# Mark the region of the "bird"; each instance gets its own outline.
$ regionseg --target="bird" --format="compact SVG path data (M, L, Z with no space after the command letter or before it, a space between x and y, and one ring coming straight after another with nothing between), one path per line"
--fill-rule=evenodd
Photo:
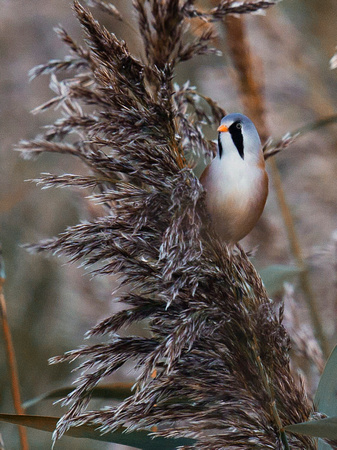
M265 162L259 135L253 122L243 114L237 113L232 113L223 117L218 128L218 145L217 154L201 175L200 181L205 191L205 201L207 210L214 228L221 241L231 246L235 245L251 231L262 214L268 194L268 177L265 167Z

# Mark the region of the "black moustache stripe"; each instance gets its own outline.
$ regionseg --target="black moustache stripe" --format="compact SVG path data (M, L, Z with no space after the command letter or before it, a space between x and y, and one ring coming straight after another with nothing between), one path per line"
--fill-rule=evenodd
M242 159L244 159L244 148L243 139L242 128L237 128L237 124L241 122L237 121L236 121L229 127L229 131L231 135L233 142L237 149Z
M219 154L219 158L221 159L223 151L223 149L220 136L220 131L218 134L218 142Z

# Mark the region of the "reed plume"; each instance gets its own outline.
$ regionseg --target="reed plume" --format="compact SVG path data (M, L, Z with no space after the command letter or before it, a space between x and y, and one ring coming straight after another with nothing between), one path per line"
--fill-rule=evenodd
M282 324L283 310L274 307L255 269L239 245L232 254L218 239L212 229L205 209L203 188L191 169L197 157L209 157L214 151L214 144L204 137L202 123L217 124L224 111L209 98L200 96L188 83L181 87L173 85L175 65L196 56L217 51L211 47L214 33L211 23L229 14L251 13L274 5L275 1L222 1L213 9L200 11L193 0L134 0L134 4L145 55L142 61L130 54L126 44L98 23L89 11L75 1L74 9L86 34L86 47L79 46L62 28L57 32L72 54L63 61L54 60L33 70L31 75L52 74L51 85L57 96L40 107L40 111L57 105L63 109L62 117L46 129L43 136L29 142L21 141L20 148L25 156L47 152L70 154L79 158L89 168L86 176L45 174L37 181L45 186L75 186L91 190L91 200L102 205L106 212L102 217L70 227L57 237L29 247L36 251L47 251L68 256L70 261L80 261L96 275L118 275L125 292L118 299L126 308L92 327L89 336L106 336L104 343L83 347L52 359L52 363L82 359L75 389L63 402L69 408L58 424L53 439L59 438L69 427L93 422L104 432L110 432L122 425L130 429L151 429L154 436L187 437L195 440L195 446L183 448L216 449L282 449L315 449L314 441L302 435L285 437L282 427L288 424L308 420L311 410L302 385L296 384L289 367L289 339ZM92 388L131 359L140 372L134 394L117 406L95 411L87 410ZM121 336L118 331L139 321L145 321L152 337ZM198 37L189 36L189 23L195 19L204 21L205 27ZM118 19L124 20L117 9L99 0L95 1ZM63 71L76 74L57 81L56 74Z

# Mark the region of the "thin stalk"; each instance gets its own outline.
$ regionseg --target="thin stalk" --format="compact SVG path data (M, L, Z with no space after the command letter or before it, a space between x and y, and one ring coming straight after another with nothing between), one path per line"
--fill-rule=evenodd
M269 135L265 120L265 106L262 91L262 83L257 81L254 62L246 37L243 17L228 17L225 22L228 41L227 45L235 68L238 74L237 81L243 104L247 113L254 121L260 134L262 141L266 141ZM270 164L272 172L272 176L283 220L287 233L291 251L301 272L299 277L301 286L308 308L315 334L321 346L324 357L327 358L329 354L329 346L321 322L314 293L311 286L307 267L303 258L301 248L289 207L286 200L284 193L280 174L275 161L272 159ZM326 125L335 121L334 116L321 121L316 124L311 124L311 129L318 128ZM308 125L299 129L300 133L308 131ZM263 79L260 75L259 80Z
M314 122L312 122L304 126L299 128L293 132L292 131L291 136L302 135L308 132L322 128L326 126L337 122L337 114L332 114L331 116L325 117Z
M337 114L333 114L323 118L296 129L292 132L288 133L283 137L279 139L273 139L264 144L264 155L266 159L278 153L285 147L282 147L285 138L293 143L295 139L297 139L302 136L312 131L320 129L332 124L337 123Z
M2 325L8 366L10 374L11 384L11 389L15 411L19 415L24 414L24 411L21 405L21 403L18 374L14 349L7 316L7 312L5 298L3 292L3 288L5 281L5 276L2 263L1 250L0 251L0 317ZM18 426L21 446L21 450L29 450L26 428L22 426Z
M302 290L304 293L310 316L315 332L315 334L321 346L324 357L327 359L330 353L328 344L322 325L314 293L312 289L309 277L308 269L302 255L302 251L296 231L293 219L288 205L285 196L279 171L275 160L271 158L270 165L274 184L281 212L287 233L290 247L293 255L300 270L299 277Z
M244 19L241 17L228 16L224 22L227 38L226 45L223 47L228 51L235 69L235 80L238 87L238 92L245 111L249 114L256 126L259 132L262 141L266 141L269 135L266 124L265 117L265 105L263 97L263 73L255 74L258 68L260 73L262 65L256 56L253 57L246 34Z

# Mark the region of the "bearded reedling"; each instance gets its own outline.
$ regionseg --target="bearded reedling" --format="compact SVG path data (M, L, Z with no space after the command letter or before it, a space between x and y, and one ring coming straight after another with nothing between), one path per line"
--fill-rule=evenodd
M213 226L221 240L231 245L235 244L247 235L253 228L262 214L268 194L268 177L265 167L265 162L260 139L257 131L252 121L247 117L237 112L226 116L221 120L221 124L218 129L218 151L216 156L202 174L200 180L206 192L206 206L211 217Z

